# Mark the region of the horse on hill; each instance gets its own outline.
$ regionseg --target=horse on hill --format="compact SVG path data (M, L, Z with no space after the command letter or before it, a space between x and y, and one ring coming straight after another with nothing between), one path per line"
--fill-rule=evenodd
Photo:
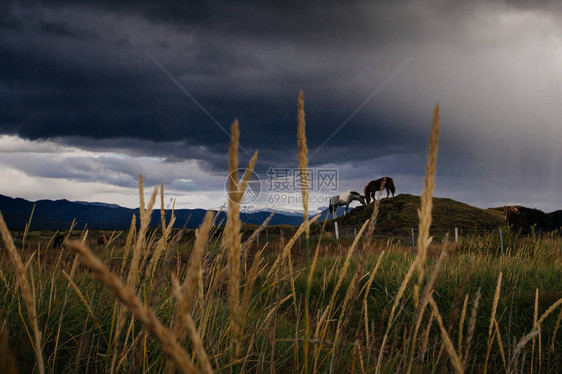
M504 206L504 219L512 228L523 233L530 233L531 228L548 230L559 229L562 225L562 210L555 211L550 213L545 213L537 209L522 207L508 206Z
M355 191L350 190L340 195L337 195L330 198L329 210L335 219L336 218L337 206L345 206L345 210L344 215L347 213L350 203L356 200L360 202L364 206L366 205L364 196Z
M396 190L393 179L389 177L384 177L379 179L370 181L364 188L364 195L366 199L366 203L369 204L372 196L373 201L375 200L377 192L381 192L386 189L388 199L390 193L392 193L393 198Z
M58 234L60 235L55 236L52 243L53 248L57 249L61 249L63 246L64 241L66 236Z

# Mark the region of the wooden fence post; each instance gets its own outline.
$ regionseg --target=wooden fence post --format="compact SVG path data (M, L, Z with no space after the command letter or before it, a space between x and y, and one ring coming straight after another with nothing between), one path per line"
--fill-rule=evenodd
M503 230L499 229L499 237L500 241L501 253L502 258L504 257L504 253L503 240L502 231Z
M334 224L335 230L335 235L337 240L339 240L339 235L338 224L335 220Z
M458 229L456 226L454 230L455 234L455 243L458 243Z

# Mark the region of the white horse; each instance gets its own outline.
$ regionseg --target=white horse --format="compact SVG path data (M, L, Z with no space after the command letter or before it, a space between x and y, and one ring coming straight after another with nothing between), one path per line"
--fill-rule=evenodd
M350 190L343 193L344 194L334 196L330 198L330 202L329 209L330 213L332 213L333 217L336 218L337 206L345 206L345 210L344 215L346 215L349 207L350 203L356 200L360 202L364 206L366 206L365 197L359 193L355 191Z

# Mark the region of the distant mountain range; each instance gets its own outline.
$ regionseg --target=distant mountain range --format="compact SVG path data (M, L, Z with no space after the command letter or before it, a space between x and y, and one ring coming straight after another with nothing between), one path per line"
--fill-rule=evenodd
M41 200L34 202L19 198L12 198L0 195L0 210L10 230L23 230L33 211L30 230L64 230L69 228L74 219L78 229L86 226L91 229L112 229L121 230L129 228L133 214L137 217L138 222L139 210L126 208L113 204L81 202L71 202L67 200ZM448 231L455 227L468 232L476 230L489 230L504 226L502 208L484 209L477 208L464 203L444 198L433 198L433 215L432 230ZM393 198L382 200L376 224L377 232L389 234L407 233L418 224L417 210L420 204L420 197L407 194L400 194ZM304 219L299 212L274 212L269 209L259 211L242 211L240 215L243 223L261 225L270 214L274 214L269 225L300 225ZM372 205L367 207L359 206L351 208L348 215L343 216L343 208L339 208L337 221L340 226L340 232L351 234L370 218L372 211ZM176 218L175 227L195 228L199 226L206 212L204 209L179 209L174 211ZM156 209L152 216L151 227L160 226L160 209ZM222 211L217 219L218 224L226 223L226 213ZM332 217L327 208L321 212L321 220ZM329 231L333 230L333 222L331 219L327 227ZM166 221L169 222L171 212L166 209ZM319 212L310 212L311 218ZM320 227L321 222L314 225Z
M138 223L139 210L126 208L113 204L81 202L83 201L73 202L66 200L41 200L34 202L19 198L11 198L0 194L0 210L9 228L13 230L24 229L33 211L30 229L35 230L55 230L68 229L74 219L78 228L86 227L93 229L127 229L130 225L134 213ZM302 216L294 213L284 213L267 211L241 212L241 219L243 223L262 224L270 214L274 214L269 224L274 225L284 224L289 225L300 225L303 220ZM179 209L174 211L176 218L175 227L181 227L194 228L200 225L206 212L204 209ZM160 209L156 209L153 213L151 226L156 226L160 224ZM221 212L216 222L226 221L226 212ZM171 210L166 210L167 221L169 221Z

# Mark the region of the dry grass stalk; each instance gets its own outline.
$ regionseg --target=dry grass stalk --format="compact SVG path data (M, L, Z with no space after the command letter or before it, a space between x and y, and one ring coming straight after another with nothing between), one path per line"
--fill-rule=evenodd
M332 311L337 308L335 301L335 298L342 284L348 269L355 248L361 236L369 223L369 220L365 221L353 243L349 248L343 265L340 271L340 275L329 300L328 304L320 317L315 330L315 339L318 339L321 329L327 329L328 324L332 321ZM348 299L353 290L351 286L346 295L342 309L342 313L346 307ZM336 331L336 341L339 334L339 328ZM356 281L356 276L353 277L352 284ZM340 322L338 319L338 327L341 327ZM311 277L312 271L311 271L308 276ZM318 252L318 247L315 256L315 258ZM321 349L317 346L317 350ZM331 370L333 367L331 364Z
M193 320L190 315L186 315L186 325L189 337L193 345L195 351L199 359L202 368L204 373L209 374L213 374L214 372L208 356L198 331Z
M106 344L110 344L97 317L91 307L91 301L87 300L86 298L75 283L72 276L67 273L63 268L61 271L64 277L68 280L69 284L75 292L82 303L85 307L88 312L88 314L92 317Z
M251 246L258 237L261 232L265 229L273 217L275 213L271 213L257 229L253 231L249 238L242 244L241 251L241 255L243 259L244 265L246 268L246 261L248 252ZM265 247L261 249L263 250Z
M243 252L247 251L252 244L256 239L261 232L265 229L273 217L275 213L271 213L257 229L253 231L249 238L244 242L242 246L242 250Z
M370 346L369 337L369 330L368 313L367 302L371 287L373 281L382 261L385 251L383 250L380 254L378 258L377 262L366 284L363 298L364 312L365 332L366 346L368 347Z
M464 290L472 272L474 257L468 264L465 269L462 280L460 284L457 288L455 292L455 296L448 323L447 328L449 334L452 330L454 321L456 320L458 313L458 306L461 301Z
M310 350L310 332L309 307L309 302L311 289L319 253L321 244L323 237L322 233L324 232L327 222L327 220L325 220L322 226L321 232L319 236L315 252L311 266L308 269L308 273L306 285L305 298L306 303L305 306L305 321L304 340L303 347L305 359L305 369L309 370L308 369L309 362L310 356L309 354ZM314 355L314 363L313 372L316 372L317 356L316 354L317 350L315 350ZM321 349L321 344L317 344L315 348ZM321 290L324 291L324 288Z
M347 324L349 317L346 313L347 312L347 308L351 300L356 298L358 286L359 282L362 277L363 269L362 262L360 262L347 290L341 308L337 322L336 333L335 333L333 345L334 345L334 352L332 355L330 367L330 372L333 373L337 365L342 347L339 343L340 343L340 337L342 333L344 326Z
M68 294L69 288L71 287L71 283L69 282L64 293L64 297L59 319L57 331L55 339L55 345L53 351L54 353L50 359L53 364L52 369L53 370L55 369L55 365L58 352L59 340L64 318L64 313L68 300L69 295ZM76 253L71 269L69 277L71 281L74 276L79 263L79 257ZM88 230L85 230L81 238L81 242L84 244L86 241L88 233ZM66 272L62 271L66 277Z
M241 305L241 317L242 325L244 325L248 313L250 301L253 291L256 280L261 270L260 271L261 259L262 261L261 255L266 247L265 245L261 251L257 252L254 258L247 277L246 282L242 296Z
M359 232L355 238L352 245L349 248L344 262L342 267L340 271L340 275L332 293L329 304L328 308L334 305L335 298L343 282L345 276L349 267L351 261L351 257L353 256L355 248L362 234L365 230L368 224L369 224L369 220L364 222L364 223Z
M172 229L175 222L175 218L172 211L170 222L166 225L165 215L164 192L164 186L162 183L160 187L161 219L162 235L158 242L147 267L147 275L146 279L149 284L153 278L159 261L163 254L169 250L169 241Z
M407 371L405 372L409 373L412 367L415 350L417 339L418 332L421 325L424 313L430 298L432 297L433 289L437 279L437 275L446 256L446 252L445 248L447 240L445 237L444 245L443 243L441 253L426 285L422 297L418 306L417 307L415 323L413 333L410 339L410 358Z
M143 304L132 289L125 286L119 278L110 272L104 264L83 244L77 241L65 241L65 245L71 250L80 254L81 262L92 271L95 278L105 284L110 290L133 314L136 318L142 322L149 332L153 334L160 342L163 350L180 370L185 373L193 373L197 372L191 361L189 356L177 341L172 332L163 326L157 318L152 310Z
M532 342L531 361L531 374L533 373L533 367L535 359L534 353L535 351L535 346L538 339L539 346L539 365L540 365L541 353L541 330L538 324L538 313L539 291L536 287L535 294L534 314L533 323L533 328L537 330L538 334L537 338L533 338ZM539 373L540 371L540 366L539 367Z
M358 242L369 223L369 220L366 220L354 240L348 251L348 256L347 256L342 269L340 273L340 276L331 297L329 305L333 305L337 291L341 285L346 274L349 266L351 257L356 246ZM356 286L361 278L362 264L358 267L344 298L344 301L342 305L340 314L341 314L338 324L340 327L348 304L350 300L354 295ZM334 340L337 343L338 330L336 330L336 336Z
M434 315L431 312L429 320L425 328L425 330L422 334L423 337L421 349L420 348L419 355L418 372L421 372L420 368L423 362L427 348L429 340L429 337L434 319Z
M44 363L41 345L41 333L39 329L34 294L26 273L25 267L15 246L11 235L7 227L2 214L0 212L0 233L5 244L5 248L14 267L17 283L20 289L28 314L29 323L31 324L34 336L34 348L37 361L37 366L40 374L44 374Z
M210 211L206 213L202 223L196 233L196 237L195 242L186 276L177 296L176 311L176 316L173 331L175 336L179 342L183 341L187 321L186 317L190 315L197 286L200 277L202 257L206 247L213 218L214 214Z
M502 272L500 271L494 297L489 327L488 334L488 339L490 339L493 329L498 303L500 294L502 278Z
M241 202L244 194L246 190L252 175L258 158L258 151L255 151L251 159L250 160L242 178L239 185L239 192L240 190L239 199L239 203Z
M379 355L377 360L376 371L377 374L380 373L380 368L382 363L383 355L385 351L386 344L391 327L394 321L396 310L403 295L407 286L412 278L414 273L416 269L416 261L414 260L405 276L405 277L399 289L392 307L387 326L379 351Z
M151 219L152 211L158 191L158 187L155 187L151 196L151 198L146 211L142 209L139 210L140 220L140 225L135 244L133 248L133 254L126 282L127 286L133 289L135 288L139 273L139 264L141 259L143 246L148 228ZM144 200L141 194L141 205L144 205Z
M147 210L144 210L144 192L142 182L142 175L139 175L140 205L139 211L140 225L135 244L133 250L133 254L129 268L126 284L127 288L135 289L138 278L139 270L139 265L141 258L143 245L150 221L155 200L158 190L157 186L154 189ZM112 363L110 372L114 373L117 360L117 353L120 348L119 341L124 324L126 320L126 310L122 308L119 311L114 337L114 347Z
M561 310L558 317L554 327L551 345L551 351L554 351L554 349L556 338L557 333L559 329L560 325L562 321L562 310Z
M418 300L418 296L423 282L424 274L424 266L426 258L426 253L431 241L429 234L432 218L431 214L432 210L432 199L435 186L435 180L438 146L438 139L440 127L439 106L437 102L433 114L433 119L429 141L429 150L425 173L424 188L421 198L421 205L418 211L419 221L418 253L416 257L416 264L418 277L418 281L414 288L414 303L417 304Z
M155 249L149 262L146 272L147 276L146 277L148 283L150 283L154 276L154 272L155 272L158 266L159 261L164 254L169 250L169 241L172 229L175 222L175 217L171 217L171 219L167 227L164 228L164 232L162 237L158 241Z
M181 319L184 326L192 343L194 350L199 358L202 367L205 373L213 373L212 365L210 363L209 358L203 344L201 337L189 312L189 311L185 314L180 316L176 319ZM177 305L184 302L181 287L176 277L173 274L171 279L173 292L177 300ZM166 367L166 373L175 373L176 370L174 364L170 361L168 361ZM183 331L178 341L183 341Z
M488 372L487 371L488 361L491 350L492 345L494 340L492 336L493 329L499 298L501 288L502 272L500 271L494 297L491 315L490 319L488 339L487 350L485 362L484 367L484 373Z
M254 168L257 161L258 154L256 151L251 159L240 184L238 182L238 151L240 134L238 120L235 120L231 128L231 140L229 150L228 208L227 217L227 222L225 228L224 244L227 249L228 268L229 280L229 292L228 299L229 309L231 316L230 322L231 342L233 349L233 360L236 361L240 354L243 329L241 318L240 303L240 283L241 275L240 271L241 239L240 229L241 225L240 216L240 205Z
M303 90L299 91L297 120L298 124L297 134L298 146L298 157L301 182L301 190L303 198L304 220L308 222L308 202L309 198L308 183L308 159L307 154L308 152L305 128L304 96ZM306 233L306 237L308 240L310 231L307 225Z
M471 313L471 317L469 323L468 336L467 334L466 347L463 362L463 367L465 370L467 369L468 359L472 341L474 334L476 323L477 312L479 304L481 297L480 289L479 288L475 296L474 301L473 307Z
M536 329L523 337L519 342L515 348L512 355L508 369L508 373L516 372L517 366L513 367L514 363L516 366L517 358L520 352L529 341L533 339L537 336L539 332Z
M297 131L298 153L298 158L300 174L301 188L301 193L303 197L303 210L304 222L308 223L309 186L308 175L308 151L306 135L306 130L304 104L304 94L301 89L299 93L297 111ZM310 327L309 314L309 289L305 294L304 327L305 331L304 356L304 366L305 372L308 372L308 367L309 351L308 344ZM306 225L305 233L306 243L306 253L307 269L309 266L309 246L310 226Z
M144 192L143 183L143 179L142 174L139 174L139 194L140 198L139 213L139 220L142 221L144 217L145 209Z
M469 295L468 297L468 293L465 297L463 306L459 323L458 344L458 348L459 356L462 357L462 345L463 335L464 323L466 316L467 307Z
M432 297L430 295L429 300L429 304L431 304L434 317L438 324L441 334L442 339L446 350L449 355L453 367L457 373L462 373L464 372L462 363L445 328L440 314L437 305Z
M122 277L125 267L125 265L129 255L129 251L131 250L133 240L135 232L136 232L136 216L133 214L128 235L126 239L125 246L123 249L123 258L120 273Z
M355 348L359 363L361 371L362 374L365 374L365 370L363 356L361 347L361 343L360 342L357 338L354 343Z
M307 228L319 219L321 215L319 214L314 217L307 222L303 222L299 227L295 233L283 247L283 249L280 254L271 267L268 273L268 280L272 275L276 274L278 269L285 259L289 256L291 248L292 248L300 236L304 233ZM290 269L291 273L293 271Z
M497 322L494 318L495 332L500 350L500 353L505 370L507 370L507 365L506 361L504 348L503 343L501 336L500 329L499 331L499 326Z
M162 183L160 187L160 193L161 213L161 219L162 231L162 235L165 236L166 235L166 231L165 212L164 193L164 184Z
M536 322L536 324L533 328L538 328L544 321L558 306L562 305L562 299L559 299L546 310ZM559 317L557 324L559 327L559 322L561 317ZM562 316L562 312L561 310L561 314Z
M242 330L239 324L240 290L240 229L241 225L240 218L240 204L243 194L239 191L238 180L238 151L240 134L239 129L238 120L235 120L231 127L231 138L229 150L228 208L226 225L225 230L225 247L227 248L229 283L228 304L231 317L230 322L231 342L233 355L232 360L236 361L239 357L241 345Z

